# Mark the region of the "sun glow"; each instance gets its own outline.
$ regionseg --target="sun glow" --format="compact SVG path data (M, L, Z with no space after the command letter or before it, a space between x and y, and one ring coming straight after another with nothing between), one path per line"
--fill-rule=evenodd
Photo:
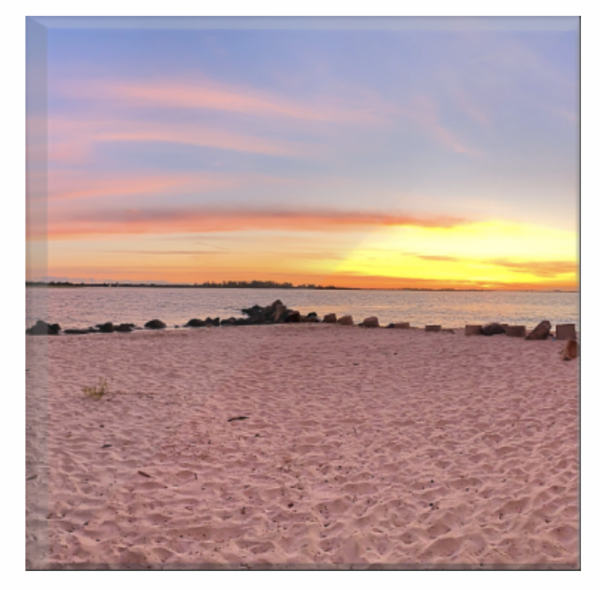
M503 221L489 221L467 224L448 228L406 227L386 227L373 232L337 267L336 273L348 273L371 276L429 280L441 283L468 284L512 287L521 284L577 286L577 236L571 232L526 224L520 224Z

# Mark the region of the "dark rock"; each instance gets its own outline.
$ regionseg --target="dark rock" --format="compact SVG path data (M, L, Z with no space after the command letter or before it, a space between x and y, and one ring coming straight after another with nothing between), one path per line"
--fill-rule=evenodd
M89 327L87 331L89 332L87 333L97 333L100 331L97 328L93 327Z
M242 309L243 313L249 316L248 318L250 324L260 324L285 321L287 320L288 310L282 303L280 300L276 300L271 305L264 307L257 305L252 306L254 307Z
M287 317L288 313L287 312L289 311L286 306L280 303L278 303L275 307L275 312L273 316L273 321L276 323L283 321L283 317Z
M506 329L499 323L494 322L487 325L481 328L481 334L489 336L496 334L502 334L506 333Z
M65 335L66 334L87 334L90 332L86 329L67 329L63 331Z
M473 335L478 335L482 334L482 326L480 325L466 325L465 328L465 334L466 336Z
M208 326L214 326L218 327L220 324L220 318L214 318L207 317L205 321L205 325Z
M166 328L166 324L160 320L156 319L149 321L144 324L144 328L149 329L162 329Z
M556 326L556 340L576 340L577 338L575 327L575 324L560 324Z
M192 318L194 319L191 319L186 323L184 327L201 327L206 325L206 322L202 320L196 318Z
M323 321L325 323L335 323L337 322L337 318L335 313L329 313L324 316Z
M105 323L96 325L100 332L105 333L111 333L114 331L114 327L112 323L113 322L107 322Z
M378 318L375 316L371 316L362 321L362 326L365 327L379 327L379 325Z
M249 325L249 320L245 318L236 318L234 322L234 325L238 326L243 325Z
M352 316L348 315L345 315L340 318L337 323L341 325L353 325L353 320Z
M38 320L35 325L25 331L30 335L57 335L61 329L59 324L49 324L41 320Z
M307 317L313 317L317 318L318 316L316 312L311 312L307 314Z
M426 325L425 327L425 331L428 332L440 332L442 328L441 325Z
M232 317L229 317L231 318L221 320L221 323L220 321L221 326L234 325L235 325L236 318Z
M290 311L285 320L288 323L299 323L300 321L300 313L301 312L292 310L293 311Z
M134 331L133 330L133 324L128 323L125 323L121 324L117 325L119 326L114 326L114 331L118 332L122 332L126 333Z
M530 334L525 337L526 340L543 340L547 338L550 332L551 324L548 320L544 320L538 324Z
M308 315L310 316L301 316L301 322L306 323L318 323L319 321L317 317L316 316L312 316Z

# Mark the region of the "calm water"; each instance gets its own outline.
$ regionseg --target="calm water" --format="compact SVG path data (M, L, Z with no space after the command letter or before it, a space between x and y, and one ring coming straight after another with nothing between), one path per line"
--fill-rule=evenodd
M169 327L185 324L191 318L221 317L244 317L240 309L257 304L264 306L278 299L288 306L305 314L314 310L321 318L325 313L351 314L356 322L372 315L377 316L382 326L394 321L409 321L411 325L440 324L445 327L462 327L468 323L485 323L496 321L524 325L531 329L540 321L546 319L554 325L560 323L575 323L579 331L579 293L487 292L438 292L314 290L138 288L113 287L109 288L26 288L26 327L31 326L37 319L60 324L62 328L83 328L108 321L117 322L130 322L140 326L150 319L160 318Z

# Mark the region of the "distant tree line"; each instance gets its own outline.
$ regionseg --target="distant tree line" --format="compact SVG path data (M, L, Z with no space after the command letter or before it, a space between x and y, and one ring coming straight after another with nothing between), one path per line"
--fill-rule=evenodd
M26 286L33 287L37 286L58 287L130 287L177 288L241 288L284 289L348 289L344 287L337 287L332 285L324 286L312 284L306 284L294 285L289 282L280 283L273 281L262 281L254 280L252 281L230 281L214 282L208 281L203 283L185 284L125 283L114 282L92 283L73 283L66 281L52 281L48 282L30 281L26 282Z

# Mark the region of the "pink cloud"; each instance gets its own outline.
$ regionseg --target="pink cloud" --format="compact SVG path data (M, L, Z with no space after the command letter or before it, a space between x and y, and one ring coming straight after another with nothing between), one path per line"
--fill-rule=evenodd
M479 156L480 153L466 145L464 141L446 127L440 122L437 107L433 100L427 96L420 95L414 99L412 108L404 110L405 115L415 121L440 143L452 151L459 153L464 153L473 156Z
M55 239L79 238L87 235L142 234L198 233L249 231L256 230L291 231L311 231L344 232L379 226L393 226L452 227L467 222L460 218L445 216L417 216L353 211L313 210L301 210L253 209L193 206L195 207L144 209L114 209L110 211L81 212L59 211L51 215L48 231L49 237Z
M185 194L225 190L258 183L278 183L287 181L275 178L256 175L242 175L236 176L223 174L203 173L179 173L143 175L127 174L117 175L112 172L108 178L101 172L83 172L50 170L48 176L48 195L51 202L68 199L83 199L106 198L137 195L166 195L170 193Z
M62 84L56 91L70 98L80 98L88 100L116 101L120 106L139 108L145 106L171 108L205 109L230 112L272 118L286 118L309 122L367 124L380 120L376 114L358 106L352 107L337 100L306 101L302 102L251 88L227 86L208 79L204 79L195 83L161 80L149 82L133 82L120 80L92 81Z
M106 119L88 120L81 118L52 118L49 122L49 133L48 158L49 162L72 163L83 163L89 161L95 144L101 142L167 142L286 157L304 155L318 155L322 150L317 146L282 140L246 135L194 124L170 124L153 121L142 122L133 120Z

